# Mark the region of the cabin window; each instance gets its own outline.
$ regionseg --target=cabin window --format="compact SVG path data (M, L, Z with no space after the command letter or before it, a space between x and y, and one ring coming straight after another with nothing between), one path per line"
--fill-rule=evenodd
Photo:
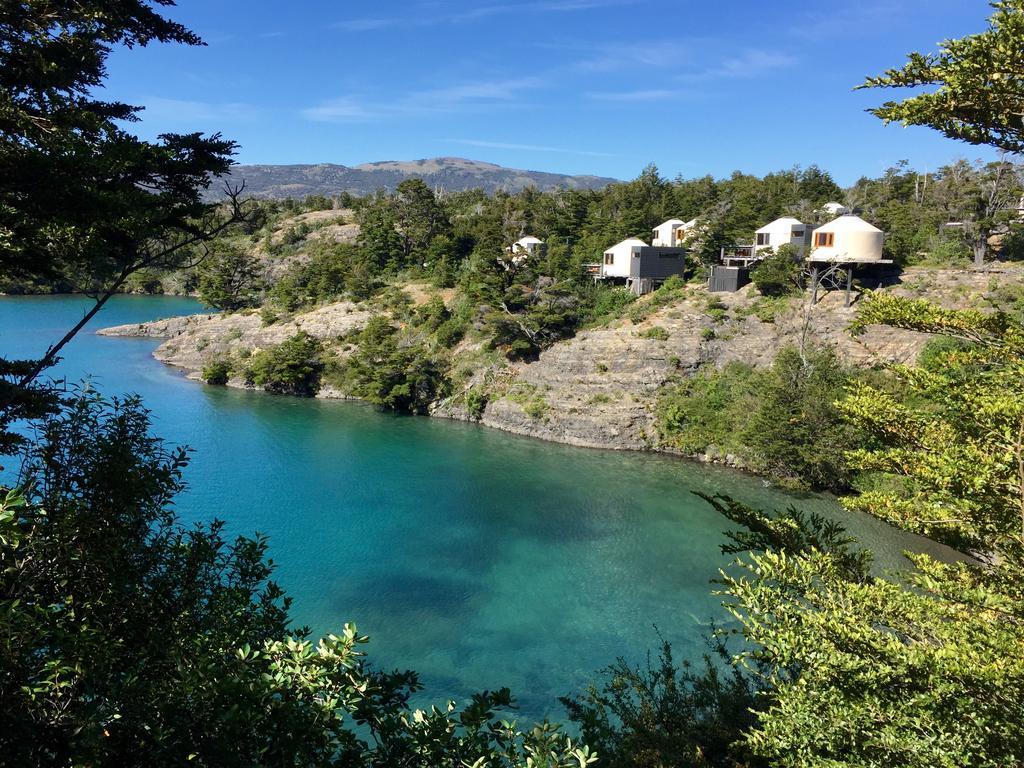
M659 258L666 259L678 259L680 255L679 253L659 253Z
M604 253L604 265L610 265L614 263L614 253Z
M815 237L815 247L832 247L834 244L834 233L828 232L818 232Z
M764 246L769 244L770 235L767 233L757 233L756 238L756 244L759 246Z
M804 236L804 230L794 230L792 233L792 237L797 238L803 238Z

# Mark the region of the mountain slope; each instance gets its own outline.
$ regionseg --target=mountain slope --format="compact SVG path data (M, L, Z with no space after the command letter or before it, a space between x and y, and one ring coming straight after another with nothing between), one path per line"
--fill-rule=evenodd
M414 177L422 178L427 185L435 189L452 192L479 188L491 193L500 190L513 192L532 186L542 191L570 188L575 189L599 189L617 180L610 178L584 175L578 176L506 168L498 165L459 158L445 157L411 161L385 161L365 164L353 167L331 164L299 165L237 165L229 178L233 184L245 180L247 195L259 198L300 198L314 194L331 196L346 192L357 195L371 194L381 189L392 192L402 180ZM215 184L211 191L212 196L219 196L221 185Z

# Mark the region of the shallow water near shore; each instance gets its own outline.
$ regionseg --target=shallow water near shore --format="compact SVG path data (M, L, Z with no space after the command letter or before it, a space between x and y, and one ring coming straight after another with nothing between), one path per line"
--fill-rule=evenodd
M73 383L87 376L105 395L139 394L152 412L154 433L195 450L177 506L183 521L225 519L232 534L268 534L278 582L293 596L295 621L323 634L351 620L370 637L369 656L380 668L414 668L422 673L428 700L462 699L475 690L509 685L519 702L522 719L562 715L557 696L580 690L619 655L638 662L665 637L682 657L700 657L710 621L727 620L708 583L729 560L719 552L727 522L692 492L723 493L762 507L796 506L841 517L886 569L902 566L901 550L934 548L872 519L845 513L828 497L795 498L742 474L661 456L580 449L511 435L469 424L381 413L360 403L304 400L201 385L152 359L158 340L96 337L97 328L203 311L193 299L170 297L116 297L68 348L54 374ZM37 358L83 314L90 302L80 297L0 297L0 356Z

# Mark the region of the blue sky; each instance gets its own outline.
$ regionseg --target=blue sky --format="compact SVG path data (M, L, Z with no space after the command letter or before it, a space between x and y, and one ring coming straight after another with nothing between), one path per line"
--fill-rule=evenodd
M886 97L884 92L851 92L864 76L900 64L911 50L933 50L938 40L982 30L990 8L984 0L866 0L828 4L815 0L411 0L387 3L358 0L183 0L169 13L202 35L208 48L156 45L144 50L117 51L110 61L107 95L148 107L135 131L148 138L165 131L219 131L240 143L240 163L356 163L452 155L529 169L633 178L651 161L667 176L727 175L735 169L758 174L813 162L831 171L841 184L879 173L900 159L931 169L958 157L990 157L986 151L950 141L928 130L886 126L863 110Z

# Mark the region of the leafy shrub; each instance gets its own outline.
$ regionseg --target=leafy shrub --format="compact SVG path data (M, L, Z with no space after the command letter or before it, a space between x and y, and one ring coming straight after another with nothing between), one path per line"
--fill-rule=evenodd
M933 336L927 341L919 353L917 363L919 367L933 371L941 371L948 362L950 355L969 350L975 347L971 342L953 337L945 336Z
M198 290L200 298L211 307L227 311L235 311L257 305L263 288L262 267L256 258L237 245L228 241L218 241L214 244L211 254L202 264L199 270Z
M786 296L761 296L753 303L752 308L753 313L761 322L768 323L774 323L778 316L788 308L790 304L790 297Z
M446 391L445 365L430 353L425 345L400 338L398 329L391 325L385 315L374 316L355 339L356 347L337 375L340 385L354 395L374 404L395 410L421 413Z
M322 359L323 349L321 342L303 331L299 332L277 345L257 352L250 358L246 372L247 382L273 393L312 397L319 391L321 376L325 366Z
M202 370L201 375L202 380L211 385L226 385L230 377L232 370L232 365L228 359L221 357L217 357L212 359L205 364Z
M1000 245L999 254L1000 259L1007 261L1024 261L1024 227L1020 226L1012 226L1007 234L1003 237Z
M609 768L664 768L668 766L692 766L696 768L760 768L767 765L738 744L744 731L756 724L757 684L753 677L728 664L730 656L722 643L715 642L697 671L689 662L677 663L668 642L663 642L658 658L644 667L635 667L621 659L603 671L601 685L591 685L583 695L561 698L571 720L579 726L584 741L600 755L600 765Z
M478 422L482 417L488 402L488 396L486 390L482 387L477 386L470 389L466 392L464 399L464 405L470 417Z
M663 390L657 408L659 434L663 442L689 454L698 454L713 446L721 452L736 455L750 468L792 486L841 490L849 486L850 476L844 453L862 443L864 436L854 432L842 419L835 403L845 395L846 386L854 380L854 373L844 368L830 350L813 350L802 356L795 348L782 349L770 369L760 370L734 361L720 371L706 371Z
M667 341L669 337L669 334L667 330L660 326L656 325L642 331L639 335L639 337L661 341Z
M272 325L279 320L279 315L275 309L271 305L267 304L260 309L260 316L262 325L267 326Z
M581 317L581 324L588 325L601 325L611 320L622 316L625 310L637 300L636 295L620 286L599 284L586 293L584 300L586 304Z
M801 289L801 279L802 267L797 257L798 253L792 245L787 244L780 247L777 251L771 248L761 252L765 255L762 261L751 271L750 276L752 282L763 295L770 296L780 296L797 292Z

